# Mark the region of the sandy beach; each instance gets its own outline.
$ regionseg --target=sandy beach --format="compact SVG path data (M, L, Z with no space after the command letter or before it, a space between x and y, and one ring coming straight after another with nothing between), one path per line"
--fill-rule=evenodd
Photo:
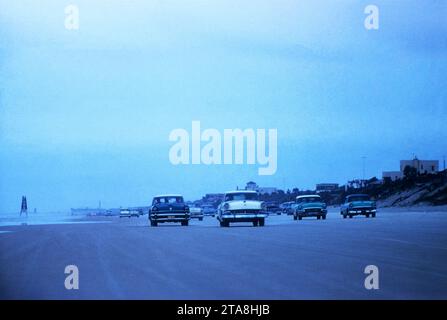
M263 228L242 224L229 228L219 228L215 218L207 217L201 222L194 220L188 228L169 223L156 228L148 227L147 218L87 217L61 223L0 226L0 299L314 299L447 299L447 212L434 210L417 211L382 209L374 220L361 217L342 219L336 209L331 209L326 220L308 219L294 222L291 216L270 216ZM364 268L368 265L377 265L380 271L380 290L366 290L364 286ZM68 265L76 265L79 269L79 290L66 290L64 268Z

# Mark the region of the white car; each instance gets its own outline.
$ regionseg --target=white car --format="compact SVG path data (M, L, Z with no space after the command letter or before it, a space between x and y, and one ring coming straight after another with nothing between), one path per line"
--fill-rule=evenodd
M120 216L119 216L120 218L125 217L126 217L130 218L131 216L131 211L128 209L121 209L120 212Z
M202 221L204 216L202 209L203 208L195 207L190 207L190 218L193 219L199 219L197 220Z
M252 222L254 226L264 226L265 222L265 219L268 215L262 201L258 201L258 195L256 191L246 190L238 190L236 191L230 191L225 193L224 200L219 206L217 210L217 217L221 227L228 227L231 222Z

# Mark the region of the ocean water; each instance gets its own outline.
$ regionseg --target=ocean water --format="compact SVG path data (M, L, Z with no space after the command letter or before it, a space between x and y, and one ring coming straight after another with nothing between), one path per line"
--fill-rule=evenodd
M48 212L44 213L30 213L27 215L22 214L22 216L18 213L0 213L0 226L7 226L30 225L38 225L61 224L67 224L90 223L106 223L110 221L81 220L78 220L84 216L73 216L69 213L53 212Z

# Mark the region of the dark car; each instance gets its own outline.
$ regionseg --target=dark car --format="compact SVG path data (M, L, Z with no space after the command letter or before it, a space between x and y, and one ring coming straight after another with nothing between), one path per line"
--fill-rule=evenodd
M183 226L188 226L190 218L190 212L189 208L185 203L183 197L180 195L160 195L153 198L152 205L149 212L149 219L151 226L156 226L160 223L169 222L179 222Z
M367 217L376 217L376 205L375 201L371 200L370 196L366 194L354 194L346 196L345 203L341 205L340 209L340 213L344 218L348 217L351 218L357 215L363 215Z
M263 203L266 209L269 214L275 214L279 215L282 213L282 209L280 207L277 202L273 201L267 201Z

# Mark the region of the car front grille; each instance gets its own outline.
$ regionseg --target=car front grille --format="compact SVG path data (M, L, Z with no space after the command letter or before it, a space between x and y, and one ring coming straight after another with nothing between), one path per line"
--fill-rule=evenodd
M319 212L322 210L319 208L308 208L310 209L305 209L305 212Z
M231 210L231 214L255 214L260 212L260 210L256 209L240 209L238 210Z
M184 214L188 212L181 210L156 210L158 211L153 211L154 214Z

